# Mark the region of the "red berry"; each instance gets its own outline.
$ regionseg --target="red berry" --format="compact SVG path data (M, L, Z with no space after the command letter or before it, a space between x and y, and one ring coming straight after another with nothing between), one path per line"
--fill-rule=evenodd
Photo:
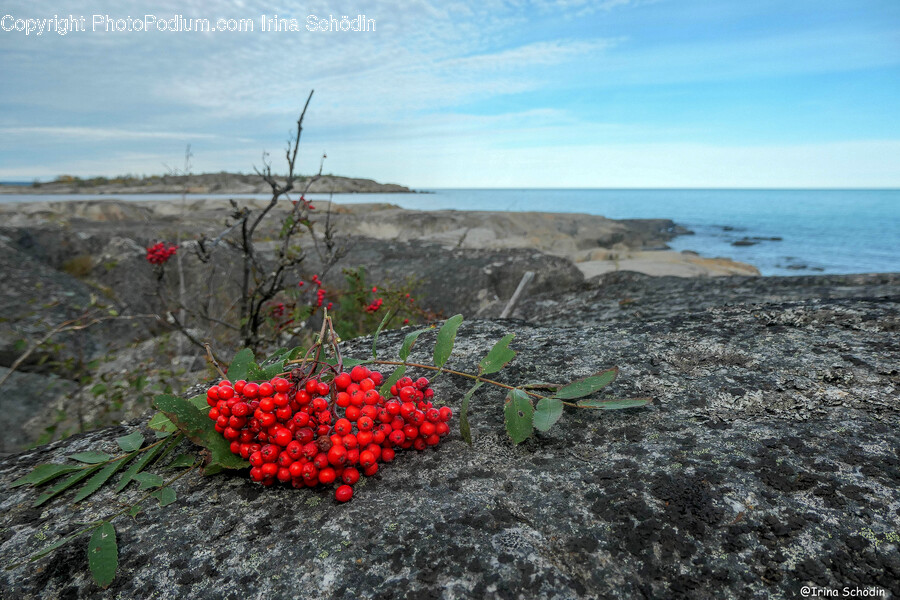
M333 468L328 467L321 470L318 475L318 479L320 483L327 485L334 482L336 479L336 474Z
M341 390L345 390L352 382L351 376L347 373L343 372L336 376L334 380L334 383L337 388Z
M396 453L393 449L389 448L383 448L381 456L382 461L387 463L393 461L396 455Z
M288 380L279 377L272 380L273 386L276 392L281 393L285 393L289 391L290 387L290 383Z
M356 484L360 478L360 472L356 468L350 467L343 470L341 477L341 479L345 484L352 485Z
M246 383L241 393L247 398L253 399L257 397L259 392L259 386L255 383Z
M442 421L447 422L451 420L453 412L449 407L445 406L439 409L440 417Z
M374 453L368 450L367 450L360 453L359 460L359 464L365 468L370 466L376 463L376 459Z
M363 380L367 375L365 367L358 365L353 367L350 373L350 376L353 382L359 382Z
M331 465L338 466L342 466L347 461L347 448L337 445L331 448L328 452L328 461Z
M339 502L347 502L352 498L353 494L353 488L349 485L342 485L337 488L335 495L335 499Z

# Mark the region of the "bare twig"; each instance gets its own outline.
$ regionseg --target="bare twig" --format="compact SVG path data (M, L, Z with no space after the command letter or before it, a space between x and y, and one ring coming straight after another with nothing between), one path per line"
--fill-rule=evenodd
M15 371L40 347L56 335L65 332L81 330L102 322L112 320L132 320L144 318L151 318L159 320L159 316L154 314L143 314L139 315L109 315L91 318L86 323L81 320L90 317L86 315L60 323L29 348L12 363L7 372L0 380L1 387L11 375Z

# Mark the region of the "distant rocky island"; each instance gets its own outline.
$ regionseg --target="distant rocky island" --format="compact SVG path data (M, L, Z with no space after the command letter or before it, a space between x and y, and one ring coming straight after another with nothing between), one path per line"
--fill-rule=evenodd
M0 194L87 194L96 195L125 194L269 194L270 189L260 176L254 173L250 174L220 172L203 174L177 175L130 176L82 178L64 175L51 182L36 182L26 185L0 185ZM315 178L309 185L309 193L414 193L409 187L391 183L379 183L371 179L353 178L328 174ZM300 176L295 186L299 191L305 190L311 176Z

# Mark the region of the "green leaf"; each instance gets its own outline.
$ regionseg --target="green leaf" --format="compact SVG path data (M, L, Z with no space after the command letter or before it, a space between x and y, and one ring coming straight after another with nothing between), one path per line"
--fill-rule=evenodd
M12 488L30 484L37 486L50 481L66 473L79 470L85 468L81 466L56 464L43 464L37 466L33 471L11 483L9 487Z
M618 367L613 368L573 382L560 388L553 396L562 399L573 399L588 396L598 391L612 382L616 377L618 373Z
M161 486L164 483L164 479L159 475L152 473L138 473L133 476L133 480L140 482L139 490L146 490L152 488Z
M274 352L261 363L263 365L267 365L272 364L276 362L280 362L283 364L284 360L287 360L285 356L291 351L286 348L280 348Z
M95 396L99 396L103 394L107 391L107 387L105 383L100 383L95 385L91 389L91 393Z
M78 537L78 536L85 531L81 530L75 534L64 537L45 547L33 555L29 557L28 561L34 561L39 559Z
M533 429L533 418L534 408L530 398L524 391L517 389L513 389L507 397L504 411L506 428L514 444L519 444L531 436Z
M110 463L90 478L78 492L73 500L73 503L80 502L99 490L112 476L135 456L135 452L115 461Z
M632 399L617 399L585 400L578 402L578 406L582 408L586 408L608 410L616 410L639 407L645 406L652 402L652 398L634 398Z
M195 406L198 410L207 411L207 415L210 408L211 408L208 403L206 394L204 393L193 397L188 400L191 404Z
M170 433L176 431L177 427L161 412L154 415L150 420L147 426L157 431Z
M443 367L451 355L457 331L463 320L463 315L455 315L446 321L439 331L434 351L434 364L438 367Z
M83 463L92 464L103 463L113 458L113 456L103 452L95 451L88 451L70 455L69 458Z
M38 507L96 472L103 466L101 465L96 465L77 472L70 477L63 481L58 483L36 499L32 506Z
M269 380L277 376L285 371L284 364L284 359L273 364L267 366L263 368L259 368L251 372L251 376L253 380ZM205 401L205 395L204 397L204 403Z
M173 459L172 462L167 465L166 464L166 468L177 468L190 467L196 462L197 458L196 456L188 454L181 454Z
M252 350L248 348L244 348L235 355L227 370L227 374L231 382L243 379L248 380L250 373L253 368L257 368Z
M166 487L151 493L151 496L159 500L159 506L162 507L166 506L176 501L177 497L175 491L170 487Z
M140 431L135 431L128 435L117 438L116 441L122 450L126 452L132 452L141 448L144 442L144 438Z
M306 352L307 348L300 346L292 348L287 354L286 360L293 360L298 358L301 354Z
M343 368L346 370L358 365L368 364L372 361L368 359L364 360L350 358L343 358L342 360ZM333 358L329 358L324 361L333 366L337 366L337 359Z
M151 467L159 464L163 464L167 458L180 444L185 437L183 433L179 431L177 435L171 436L173 437L166 442L164 451L150 464Z
M479 365L479 374L485 375L494 373L501 370L504 367L516 356L516 352L508 348L510 343L514 338L516 334L508 334L496 343Z
M465 395L462 401L460 413L460 433L463 440L471 446L472 442L470 427L468 419L468 409L470 401L475 392L485 383L480 381L471 387Z
M381 322L377 328L373 336L372 349L372 359L377 359L377 351L376 347L379 334L396 312L396 310L389 310L385 315Z
M217 465L227 469L240 469L249 466L248 462L230 452L230 445L214 428L214 422L186 400L168 395L161 395L156 397L154 404L156 408L164 412L169 419L193 442L210 450L212 460L209 466L213 467ZM207 467L206 473L211 472Z
M399 351L399 357L401 361L405 362L408 358L411 351L412 347L419 336L423 333L432 329L433 328L426 328L414 331L406 335Z
M406 369L406 365L400 365L394 370L390 376L384 383L381 387L379 391L382 396L387 397L390 389L405 373Z
M94 580L101 588L107 588L114 579L118 563L118 553L115 530L111 523L104 521L92 534L88 547L88 558L90 570Z
M149 450L144 451L137 460L133 462L129 468L123 474L116 488L117 493L123 490L141 470L147 466L154 457L162 451L166 443L161 443Z
M541 431L547 431L558 421L562 414L564 406L561 400L554 398L542 398L537 404L534 415L534 427Z
M142 511L142 509L141 505L134 505L129 511L129 515L134 518Z

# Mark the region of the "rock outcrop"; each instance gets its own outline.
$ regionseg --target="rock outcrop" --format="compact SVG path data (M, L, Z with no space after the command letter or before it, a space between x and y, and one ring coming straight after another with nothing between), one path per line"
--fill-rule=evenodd
M222 172L216 173L186 175L170 175L142 178L125 177L112 179L101 178L89 180L64 180L25 186L0 185L0 194L91 194L95 195L167 193L178 194L185 192L192 194L268 194L271 190L259 175L248 175ZM411 193L409 188L396 184L384 184L368 179L325 175L318 178L310 186L309 191L313 193ZM296 185L301 190L306 188L306 180L302 176Z
M893 278L868 297L774 300L747 293L750 303L729 305L699 290L695 304L687 287L677 301L693 305L636 318L574 320L574 313L555 308L537 324L508 320L467 322L459 331L452 366L471 371L498 337L513 330L518 358L497 377L506 383L561 382L616 364L622 373L608 392L618 397L652 396L651 407L618 412L567 411L555 428L516 447L504 436L501 395L485 386L474 398L471 412L474 446L464 444L455 432L435 451L404 453L359 488L351 504L337 505L330 492L258 487L239 474L186 478L175 484L180 499L175 504L117 520L120 571L108 591L98 590L89 576L83 539L33 564L0 573L0 586L9 597L73 598L165 597L204 598L276 597L412 599L441 598L796 598L801 587L878 589L900 596L900 343L900 298ZM115 500L104 491L73 513L64 497L42 509L30 509L36 491L17 487L0 497L0 551L8 565L115 508ZM114 450L114 438L138 427L132 424L82 435L0 460L0 483L4 486L39 463L62 460L66 454L89 449ZM457 409L467 383L443 376L435 384L437 396ZM405 332L392 330L379 338L379 356L395 354ZM435 334L428 332L416 344L411 360L428 360ZM372 341L364 339L346 344L347 354L365 356ZM792 295L774 283L772 295Z

